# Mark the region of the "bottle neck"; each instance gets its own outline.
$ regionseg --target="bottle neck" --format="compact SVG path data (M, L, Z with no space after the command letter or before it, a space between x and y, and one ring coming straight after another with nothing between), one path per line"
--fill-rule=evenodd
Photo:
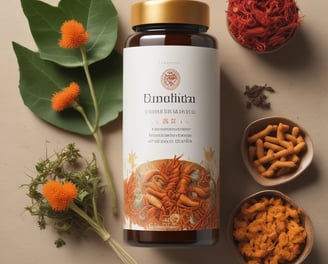
M173 24L163 23L161 24L149 24L134 26L133 29L136 32L163 32L172 32L191 33L195 34L207 32L208 28L207 27L202 25L186 24Z

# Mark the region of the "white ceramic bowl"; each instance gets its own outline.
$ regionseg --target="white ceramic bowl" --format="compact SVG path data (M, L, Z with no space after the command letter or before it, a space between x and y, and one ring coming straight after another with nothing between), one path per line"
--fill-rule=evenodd
M273 186L285 183L291 181L297 177L309 166L312 161L314 152L313 149L313 144L311 139L309 135L305 129L296 123L284 117L273 116L271 117L261 118L250 123L245 129L242 136L241 149L242 158L245 165L251 175L256 182L263 186ZM250 158L249 149L250 144L247 138L264 129L269 125L277 125L281 123L288 125L290 128L295 127L300 127L300 134L303 138L306 145L305 149L300 152L299 155L300 160L296 168L290 172L279 176L267 177L263 176L255 166L254 161Z
M239 260L238 263L243 264L248 264L244 258L240 253L237 247L237 243L233 237L234 227L234 218L238 213L242 205L246 202L252 203L255 198L257 201L264 196L268 198L273 197L280 198L284 201L287 202L293 206L293 208L297 208L301 210L300 219L301 219L301 223L305 230L307 235L306 239L301 252L295 260L287 263L292 264L301 264L307 257L310 253L312 249L314 241L313 232L313 225L311 220L309 216L297 205L286 195L278 191L274 190L264 190L250 195L241 200L240 202L233 211L228 227L228 239L231 247L232 247L236 257Z

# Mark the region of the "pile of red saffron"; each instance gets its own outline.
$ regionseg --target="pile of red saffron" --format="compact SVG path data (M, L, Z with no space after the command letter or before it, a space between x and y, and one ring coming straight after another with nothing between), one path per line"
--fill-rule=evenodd
M271 51L286 43L294 34L297 28L300 24L299 10L296 4L295 0L228 0L229 3L227 12L228 26L230 32L237 42L249 49L259 52Z

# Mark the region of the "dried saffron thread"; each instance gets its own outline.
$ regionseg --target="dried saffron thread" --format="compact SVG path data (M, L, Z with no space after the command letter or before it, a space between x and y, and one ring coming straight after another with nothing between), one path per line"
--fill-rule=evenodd
M233 37L243 46L252 50L260 52L265 51L270 51L286 43L294 34L300 23L299 10L294 0L228 0L229 4L227 10L228 28Z

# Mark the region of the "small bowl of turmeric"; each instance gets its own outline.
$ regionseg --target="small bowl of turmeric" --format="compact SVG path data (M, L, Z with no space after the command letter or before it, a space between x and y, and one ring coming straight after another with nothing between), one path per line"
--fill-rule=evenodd
M312 161L314 153L312 141L307 131L299 125L291 120L283 117L273 116L259 119L252 122L246 127L242 135L241 150L242 158L246 167L253 178L256 182L263 186L274 186L288 182L296 178L309 166Z
M301 264L311 252L313 245L313 226L310 217L286 195L278 191L272 190L264 190L251 195L243 199L238 205L232 214L232 218L229 224L229 240L236 253L239 263L247 264L256 263L274 263L278 264L282 263L297 264Z

